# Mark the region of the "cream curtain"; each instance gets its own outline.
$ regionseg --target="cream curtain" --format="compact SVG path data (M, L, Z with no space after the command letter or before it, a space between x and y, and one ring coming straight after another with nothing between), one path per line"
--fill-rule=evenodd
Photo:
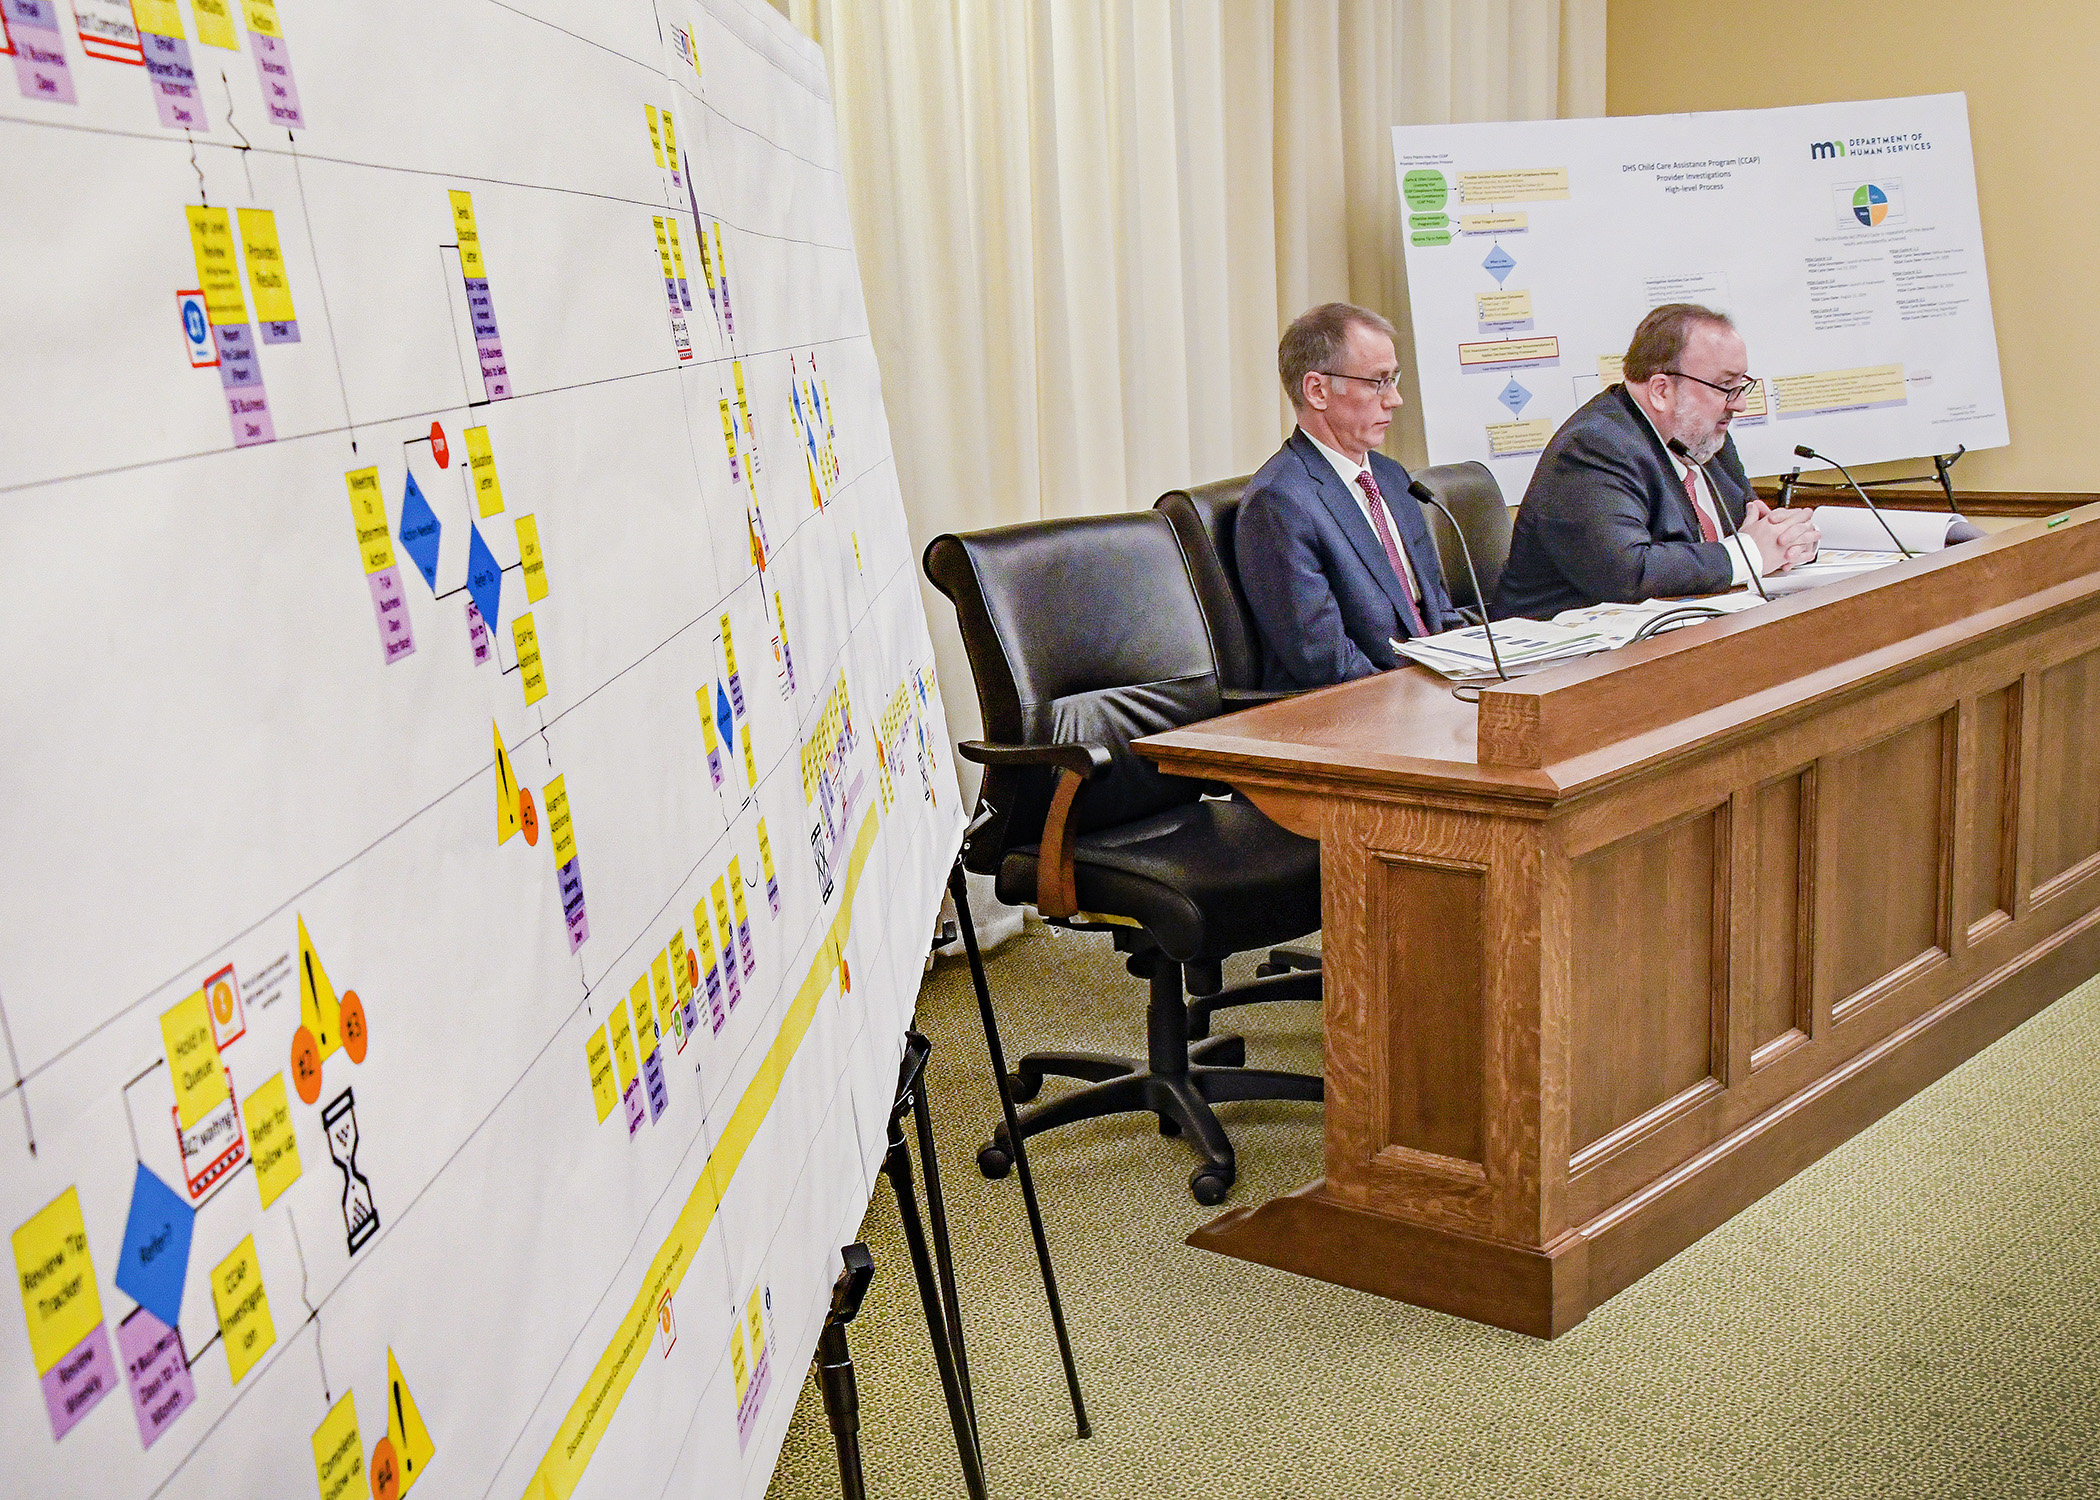
M1148 505L1167 488L1254 470L1277 448L1288 419L1273 367L1280 328L1302 308L1339 297L1382 311L1402 331L1402 359L1412 359L1389 134L1394 124L1603 114L1605 0L784 0L791 19L824 47L840 129L844 171L903 494L918 548L943 531ZM979 734L976 702L950 608L928 589L928 611L955 738ZM1410 407L1388 443L1403 462L1421 458L1421 424Z

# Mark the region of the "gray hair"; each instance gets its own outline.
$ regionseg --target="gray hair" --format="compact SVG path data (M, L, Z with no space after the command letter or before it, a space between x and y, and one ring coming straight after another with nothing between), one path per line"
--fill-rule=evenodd
M1728 315L1698 304L1670 303L1653 308L1636 328L1624 357L1623 378L1627 385L1640 385L1656 374L1668 372L1678 364L1692 333L1699 327L1713 325L1735 327Z
M1329 369L1340 355L1352 326L1367 326L1398 343L1395 327L1382 316L1366 308L1343 302L1328 302L1304 312L1289 325L1278 344L1278 367L1281 380L1295 410L1303 408L1305 402L1303 381L1307 374Z

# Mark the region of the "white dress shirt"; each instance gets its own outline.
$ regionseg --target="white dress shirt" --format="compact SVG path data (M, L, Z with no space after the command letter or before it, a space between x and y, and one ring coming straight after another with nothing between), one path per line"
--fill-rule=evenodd
M1747 586L1754 577L1767 576L1771 571L1765 564L1761 550L1738 533L1731 536L1731 527L1723 518L1711 479L1703 469L1688 464L1669 448L1649 414L1636 400L1635 405L1663 445L1681 489L1687 473L1697 473L1696 505L1730 551L1732 566L1731 586Z
M1329 462L1356 503L1375 537L1381 528L1372 516L1370 498L1357 475L1370 472L1368 461L1359 463L1324 444L1300 427L1299 429ZM1393 539L1401 561L1404 585L1419 607L1422 597L1420 586L1400 531L1389 505L1381 502L1385 515L1385 523Z

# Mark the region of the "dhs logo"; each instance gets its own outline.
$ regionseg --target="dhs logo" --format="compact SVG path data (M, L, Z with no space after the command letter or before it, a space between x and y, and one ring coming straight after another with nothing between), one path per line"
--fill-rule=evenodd
M1842 158L1846 155L1845 144L1841 141L1825 141L1812 143L1811 148L1811 160L1825 160Z

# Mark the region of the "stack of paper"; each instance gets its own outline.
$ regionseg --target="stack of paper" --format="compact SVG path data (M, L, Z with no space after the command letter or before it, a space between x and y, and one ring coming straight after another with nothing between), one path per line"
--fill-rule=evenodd
M1610 644L1600 632L1525 619L1512 619L1494 623L1494 650L1490 647L1484 627L1472 626L1421 639L1390 642L1398 653L1449 678L1494 677L1496 651L1505 670L1587 655L1606 648Z
M1691 599L1660 599L1630 603L1606 603L1562 612L1554 617L1554 624L1578 630L1592 631L1600 636L1608 649L1627 645L1641 629L1663 614L1682 609L1699 608L1722 614L1730 614L1757 607L1765 602L1757 593L1746 591ZM1686 623L1699 623L1695 616Z

